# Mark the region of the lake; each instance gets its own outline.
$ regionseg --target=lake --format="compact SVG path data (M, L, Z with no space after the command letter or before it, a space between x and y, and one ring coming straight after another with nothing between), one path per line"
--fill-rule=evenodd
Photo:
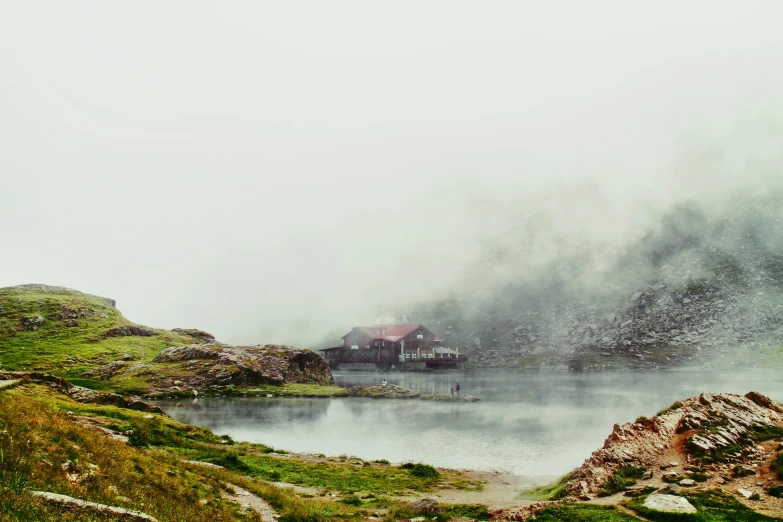
M442 467L500 471L531 477L550 477L563 474L580 465L607 438L614 424L631 421L642 415L650 417L675 401L706 392L745 393L754 390L783 402L783 381L779 372L756 369L727 371L608 372L600 373L479 371L459 373L375 373L356 372L334 373L338 385L377 384L382 380L426 393L448 393L458 379L463 393L480 397L480 403L465 403L347 398L323 399L265 398L203 398L196 400L155 402L178 421L211 428L215 433L230 435L234 440L255 442L294 452L357 456L367 460L386 459L394 462L419 461Z

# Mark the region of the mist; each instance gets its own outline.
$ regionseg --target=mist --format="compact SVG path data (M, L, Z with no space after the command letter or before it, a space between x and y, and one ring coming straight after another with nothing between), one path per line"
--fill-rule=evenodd
M704 231L727 215L737 230L763 216L757 239L770 251L780 251L780 213L774 199L782 189L783 37L778 29L783 7L777 2L724 2L658 3L653 10L610 1L589 4L500 2L489 6L449 2L379 6L359 2L215 5L193 1L119 6L100 3L10 4L0 8L0 61L4 74L1 98L0 287L32 282L59 285L113 298L128 319L154 327L200 327L226 342L251 344L273 342L310 347L341 331L457 295L483 311L514 305L501 298L509 285L521 286L529 296L551 294L551 274L568 299L618 301L653 272L637 258L683 208L703 217Z

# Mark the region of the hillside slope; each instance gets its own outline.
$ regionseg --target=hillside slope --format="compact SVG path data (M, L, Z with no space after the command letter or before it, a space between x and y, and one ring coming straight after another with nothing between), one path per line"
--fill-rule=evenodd
M75 384L97 389L110 389L125 394L174 393L208 388L213 392L236 387L266 384L278 385L289 382L328 385L334 382L327 365L319 355L311 351L278 346L233 347L216 342L213 336L203 331L192 329L163 330L135 324L124 317L111 299L86 294L67 288L33 284L0 289L0 369L12 371L40 371L66 378Z

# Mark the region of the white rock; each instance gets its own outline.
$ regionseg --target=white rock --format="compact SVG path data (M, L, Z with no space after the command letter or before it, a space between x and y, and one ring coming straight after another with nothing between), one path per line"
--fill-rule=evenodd
M692 506L688 500L683 497L673 495L659 494L650 494L643 504L646 508L657 511L675 513L695 513L697 512L696 508Z
M680 487L681 486L686 487L691 487L695 486L695 481L692 479L684 479L679 482Z
M738 489L737 490L737 494L738 493L744 497L744 498L748 499L752 496L752 492L746 489L740 488Z

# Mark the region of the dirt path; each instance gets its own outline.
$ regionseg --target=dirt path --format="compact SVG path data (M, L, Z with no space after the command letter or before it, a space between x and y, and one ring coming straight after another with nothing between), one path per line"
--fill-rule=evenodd
M13 385L19 382L19 381L20 380L17 379L13 380L0 380L0 389L8 387Z
M498 472L462 470L468 478L483 482L483 487L482 491L447 488L441 488L431 492L423 493L415 497L398 497L407 500L427 497L434 498L441 502L464 504L482 504L492 508L502 508L512 506L527 506L537 502L518 498L521 491L536 486L548 484L558 477L534 477L514 475Z
M235 484L230 485L234 492L233 494L225 491L220 492L223 498L233 501L239 504L242 508L255 511L261 516L263 522L275 522L280 515L276 513L268 503L259 497Z

